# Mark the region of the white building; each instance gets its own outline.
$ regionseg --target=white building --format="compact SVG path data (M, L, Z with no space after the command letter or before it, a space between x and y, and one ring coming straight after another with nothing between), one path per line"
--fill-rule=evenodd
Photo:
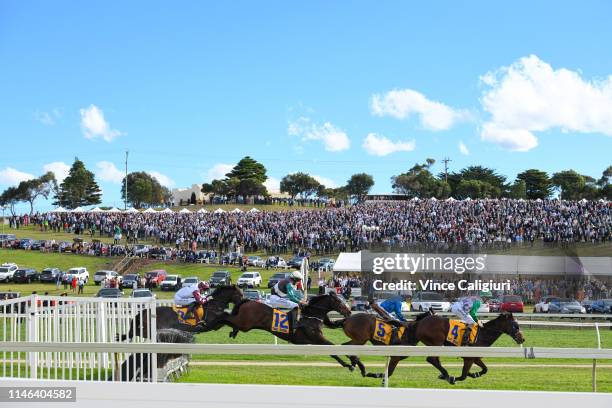
M193 184L190 188L178 188L172 189L172 193L173 201L172 206L178 206L182 201L184 205L191 200L192 193L195 193L196 201L201 203L207 196L207 195L201 192L201 185L197 184Z

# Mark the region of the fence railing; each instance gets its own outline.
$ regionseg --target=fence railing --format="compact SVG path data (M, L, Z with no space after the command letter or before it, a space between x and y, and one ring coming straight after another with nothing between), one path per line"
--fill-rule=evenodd
M420 346L392 346L318 345L225 344L146 343L71 343L57 344L38 342L0 342L0 349L9 352L46 353L68 349L75 352L102 353L132 353L191 354L238 355L294 355L317 356L340 355L373 356L386 357L383 386L388 386L388 366L390 357L438 356L443 357L484 357L530 359L584 359L593 361L592 380L592 390L596 392L596 360L612 359L612 349L588 348L507 347L468 347Z

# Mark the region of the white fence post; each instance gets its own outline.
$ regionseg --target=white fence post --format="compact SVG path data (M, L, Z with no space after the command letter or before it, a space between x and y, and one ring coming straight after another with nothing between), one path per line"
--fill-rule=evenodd
M38 338L38 310L37 306L38 300L38 295L30 295L28 303L26 303L26 310L28 322L28 333L27 337L29 342L37 342ZM29 352L28 355L29 364L30 378L35 379L37 378L38 358L38 352Z
M153 297L149 305L150 337L150 342L157 343L157 335L156 316L157 318L156 309L156 302ZM150 359L150 367L151 377L150 375L151 382L158 382L157 359L157 353L152 353Z

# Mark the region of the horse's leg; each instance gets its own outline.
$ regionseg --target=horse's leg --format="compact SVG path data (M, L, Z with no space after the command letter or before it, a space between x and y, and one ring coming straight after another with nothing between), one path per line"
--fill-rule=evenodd
M478 378L484 375L488 372L488 368L487 367L484 363L481 358L474 358L474 363L478 366L482 368L482 370L478 372L473 373L469 373L468 376L472 378Z
M474 362L475 358L463 358L464 362L461 376L456 378L456 381L463 381L470 375L469 371Z
M435 357L429 356L431 357L427 357L426 361L428 362L440 371L441 375L437 378L442 379L447 381L451 384L455 384L455 380L453 376L449 376L448 372L441 364L439 357Z

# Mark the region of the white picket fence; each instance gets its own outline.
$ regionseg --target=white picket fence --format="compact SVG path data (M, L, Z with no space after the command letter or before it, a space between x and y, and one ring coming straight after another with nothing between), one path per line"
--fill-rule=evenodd
M0 301L0 341L22 344L45 344L51 348L43 352L22 352L0 347L0 376L7 378L29 378L98 380L136 381L157 381L156 354L143 354L134 350L130 352L119 352L112 350L102 353L74 348L74 344L88 344L92 343L115 344L132 330L134 335L130 341L134 343L150 342L156 338L155 310L156 303L152 300L132 299L111 299L72 297L42 296L32 296ZM137 315L143 321L147 318L147 325L135 325Z

